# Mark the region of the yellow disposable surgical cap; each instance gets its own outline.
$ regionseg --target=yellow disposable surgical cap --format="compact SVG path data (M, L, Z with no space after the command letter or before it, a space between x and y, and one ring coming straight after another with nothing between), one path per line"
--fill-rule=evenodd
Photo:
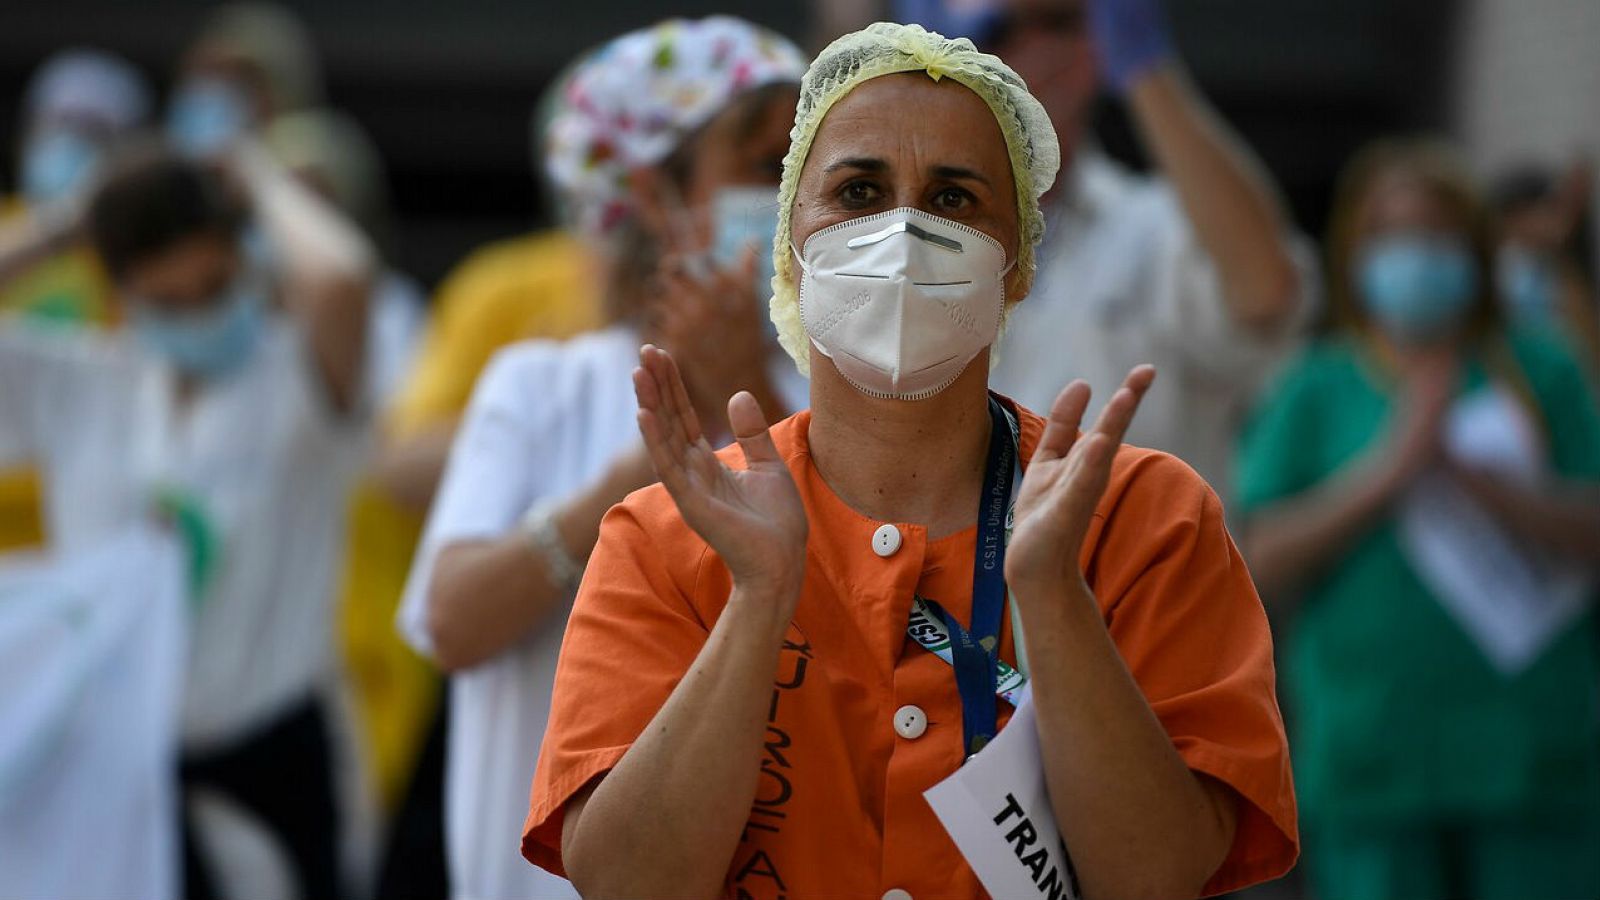
M1016 190L1021 237L1017 266L1028 284L1035 269L1034 248L1042 238L1045 224L1038 200L1053 183L1060 166L1060 148L1047 112L1029 92L1023 79L997 57L980 52L967 38L952 40L917 26L880 22L836 40L820 53L805 73L780 184L778 227L774 244L774 269L770 313L781 343L803 373L809 374L808 344L801 318L794 261L791 251L791 216L800 175L821 122L833 105L865 81L885 75L921 71L936 81L947 77L967 87L985 101L995 115L1009 152Z

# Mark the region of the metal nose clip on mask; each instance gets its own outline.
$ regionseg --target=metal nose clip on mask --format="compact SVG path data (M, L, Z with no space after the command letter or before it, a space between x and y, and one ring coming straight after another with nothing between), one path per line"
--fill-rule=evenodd
M800 309L806 333L821 353L830 358L846 380L863 393L878 397L913 400L932 396L950 385L977 355L996 340L1005 302L1004 278L1012 266L999 242L976 229L911 208L903 208L843 222L813 233L797 253L801 262Z

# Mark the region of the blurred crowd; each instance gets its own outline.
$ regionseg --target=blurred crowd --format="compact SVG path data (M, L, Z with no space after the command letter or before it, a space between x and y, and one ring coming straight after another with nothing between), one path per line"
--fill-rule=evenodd
M285 8L252 3L218 7L178 60L163 96L111 48L67 48L45 60L25 87L17 169L0 186L0 372L0 897L438 897L497 900L574 895L517 853L567 608L606 509L656 478L638 437L630 373L646 340L672 352L712 443L728 442L727 397L747 389L772 421L807 407L807 388L768 313L794 259L777 237L780 175L810 54L787 37L731 17L666 21L581 52L542 95L529 94L537 177L549 187L554 225L478 247L429 292L396 253L382 148L327 100L312 35ZM1592 170L1581 157L1477 172L1442 135L1393 135L1347 162L1326 223L1294 224L1271 174L1190 78L1154 0L906 0L869 16L819 3L826 38L885 17L968 39L1013 66L1048 112L1064 158L1046 199L1033 293L1010 314L992 366L996 389L1040 413L1076 377L1105 399L1138 362L1160 370L1128 441L1177 454L1217 491L1273 624L1304 841L1295 890L1320 898L1577 897L1600 891L1600 324ZM1105 94L1126 107L1152 170L1138 173L1104 153L1089 127L1090 105Z

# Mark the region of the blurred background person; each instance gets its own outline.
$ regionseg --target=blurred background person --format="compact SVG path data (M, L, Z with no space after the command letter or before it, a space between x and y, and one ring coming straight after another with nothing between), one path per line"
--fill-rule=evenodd
M368 236L383 263L378 273L370 306L364 389L370 403L379 408L394 396L411 367L426 316L426 302L420 284L396 265L392 215L386 168L379 150L359 122L347 114L326 107L295 112L278 117L263 133L262 144L280 164L338 209Z
M151 104L144 78L125 60L97 49L74 49L56 53L40 66L27 87L18 157L17 192L0 226L0 314L15 312L60 321L106 323L114 316L110 287L101 269L73 226L79 223L73 206L81 203L107 153L145 122Z
M1578 348L1592 375L1600 372L1600 300L1591 264L1587 264L1588 239L1591 232L1588 204L1595 188L1591 169L1585 160L1578 160L1562 171L1535 165L1520 166L1504 172L1491 184L1491 200L1496 221L1498 293L1507 316L1525 327L1549 329L1562 335Z
M299 19L286 7L273 4L244 2L217 6L183 54L167 109L166 130L175 147L201 157L221 151L243 136L263 133L280 116L321 104L323 97L321 67L311 37Z
M330 598L340 556L342 504L363 445L360 391L372 252L362 235L257 149L246 145L206 167L149 146L133 151L109 172L88 205L86 228L116 287L131 327L115 333L5 334L3 354L6 444L41 460L51 549L88 548L161 504L185 529L197 532L195 561L211 574L195 597L182 721L182 776L189 802L201 790L221 796L275 836L302 896L339 896L336 807L325 708L331 675ZM257 895L270 891L263 884L217 882L218 847L190 820L186 826L185 893L190 897Z
M168 140L179 150L201 160L215 157L240 140L255 140L304 183L330 201L365 232L382 259L392 259L386 177L381 157L356 120L329 107L317 42L298 14L285 4L238 2L213 7L181 53L167 105L165 127ZM364 875L372 854L374 798L387 810L396 800L412 763L437 690L427 671L387 627L409 559L409 530L415 528L370 482L357 485L350 512L350 556L335 587L340 593L341 657L345 674L339 701L331 707L346 867ZM420 288L391 264L379 267L369 303L362 392L364 406L377 410L388 400L411 362L424 309Z
M107 277L79 231L81 201L106 153L146 120L150 104L147 87L138 72L122 59L98 50L75 49L56 52L36 70L25 90L18 155L17 194L5 204L0 219L0 318L17 315L58 324L109 324L116 309ZM30 460L0 469L0 551L43 544L39 482Z
M1474 186L1452 155L1434 144L1400 141L1370 148L1347 170L1330 225L1328 267L1335 330L1291 365L1253 421L1240 453L1239 490L1245 554L1264 596L1288 622L1283 656L1309 876L1319 896L1328 898L1573 897L1600 894L1600 679L1592 603L1600 561L1600 417L1587 379L1561 344L1507 321L1497 301L1491 228Z
M576 896L564 880L528 865L504 834L521 829L567 610L605 510L655 477L637 436L632 378L642 340L682 347L700 366L708 403L712 392L752 388L787 410L805 404L805 384L764 324L771 274L762 279L754 256L770 252L776 229L776 191L804 62L797 48L777 34L730 17L669 20L615 39L582 59L562 82L545 135L547 175L562 193L588 257L601 263L589 272L607 324L602 330L564 342L524 340L500 352L479 381L454 447L407 590L399 624L415 645L452 673L446 817L452 894L459 898ZM707 421L721 421L720 410L705 408Z
M428 511L475 384L495 352L522 339L566 339L600 325L600 267L584 237L574 231L559 199L552 198L554 224L474 249L446 275L432 297L422 331L392 392L384 397L370 482L363 487L352 521L350 566L345 579L343 632L356 690L366 697L366 717L382 796L391 815L391 828L377 885L378 897L432 897L446 889L443 780L449 710L432 658L420 657L395 628L396 614ZM549 117L557 106L565 79L559 76L533 105L530 129L534 175L550 196L544 164L544 136Z
M1191 465L1227 499L1232 445L1238 426L1266 377L1298 340L1313 306L1313 266L1307 251L1295 252L1295 233L1266 170L1196 89L1173 44L1159 0L996 0L983 3L906 2L898 5L936 30L968 35L1014 67L1047 109L1058 132L1065 166L1044 207L1048 222L1034 302L1019 309L1000 344L994 377L995 388L1033 409L1047 409L1064 381L1084 377L1098 397L1109 397L1131 366L1152 362L1162 374L1128 436L1129 442L1169 451ZM1158 170L1154 177L1138 176L1103 153L1089 134L1091 104L1103 88L1129 106L1139 137Z
M416 515L394 502L377 477L375 448L349 500L343 570L335 585L343 701L336 734L340 739L341 789L347 814L346 861L359 888L366 887L377 871L371 863L383 854L384 833L407 826L398 819L438 701L438 675L400 639L391 626L419 529ZM425 321L426 306L420 285L395 267L391 205L385 164L370 136L354 118L324 106L279 115L263 130L262 145L294 176L337 208L367 235L382 260L369 301L362 387L365 407L376 416L390 403L412 365ZM429 847L408 846L407 853L418 867L409 872L422 894L442 880L442 844ZM431 882L425 872L428 858L438 861Z
M415 750L421 722L431 713L434 686L426 668L385 625L392 618L411 555L412 516L394 506L379 483L365 478L352 495L344 572L339 586L342 653L361 720L364 748L374 766L374 785L387 809L397 802ZM383 160L361 126L348 116L324 108L281 115L266 131L263 144L285 168L350 218L371 240L383 259L369 303L363 384L366 405L376 413L391 401L411 367L425 322L426 304L419 285L388 262L389 206Z

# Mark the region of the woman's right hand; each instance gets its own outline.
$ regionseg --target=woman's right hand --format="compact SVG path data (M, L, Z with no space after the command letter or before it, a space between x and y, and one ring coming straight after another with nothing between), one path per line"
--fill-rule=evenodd
M641 367L633 372L634 385L639 405L638 424L656 471L687 523L723 558L738 590L771 596L788 606L778 610L785 624L792 615L804 571L809 524L789 468L778 453L759 405L748 392L739 392L728 401L728 414L733 433L745 456L747 469L733 471L719 460L704 435L676 364L668 352L647 344L640 351Z

